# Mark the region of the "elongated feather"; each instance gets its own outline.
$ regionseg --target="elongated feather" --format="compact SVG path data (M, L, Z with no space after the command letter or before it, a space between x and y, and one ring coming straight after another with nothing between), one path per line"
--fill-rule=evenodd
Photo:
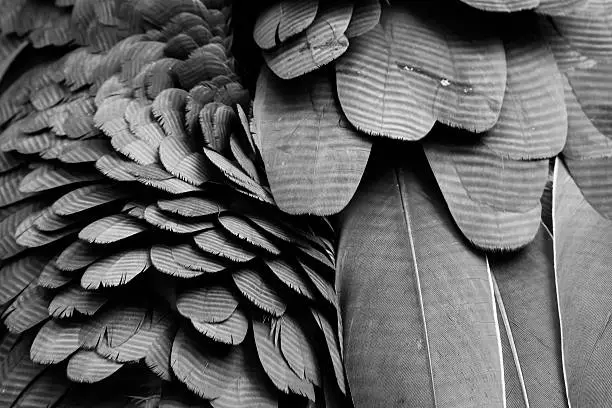
M396 161L390 161L390 149L381 152L354 199L344 212L338 255L338 286L343 319L347 322L344 333L344 354L349 382L356 407L387 406L400 403L423 407L446 406L501 406L505 401L501 347L491 280L484 256L467 246L451 219L431 178L421 167L422 157L413 154L408 161L405 150L397 151Z
M607 300L611 292L612 284L608 273L609 243L612 239L612 224L598 213L585 199L576 184L569 175L566 166L557 158L553 188L553 215L556 277L561 325L564 369L569 400L572 406L588 405L594 407L605 407L610 399L610 389L607 385L611 366L602 362L610 359L610 349L608 345L612 340L612 334L609 329L612 310Z
M505 328L508 350L504 349L504 366L506 374L506 388L509 406L547 407L568 407L561 358L561 339L555 282L553 246L553 238L542 224L533 243L519 253L488 255L490 267L495 279L494 286L497 301L500 311L499 325ZM512 381L513 375L517 381Z

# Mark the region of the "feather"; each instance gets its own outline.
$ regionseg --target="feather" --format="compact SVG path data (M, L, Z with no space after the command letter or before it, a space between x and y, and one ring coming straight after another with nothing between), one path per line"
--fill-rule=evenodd
M22 333L44 321L49 318L48 307L51 297L50 292L43 288L32 282L21 292L3 313L1 316L6 326L11 332Z
M203 220L197 221L190 219L182 219L176 216L170 215L161 211L157 205L151 205L146 207L144 214L145 220L151 224L161 229L173 232L179 234L190 234L201 231L214 228L214 224L210 221Z
M208 164L203 154L195 151L195 147L191 141L187 138L167 137L160 143L159 152L161 162L166 170L175 176L193 185L198 186L204 183L210 179Z
M346 377L345 377L341 347L338 346L337 337L334 330L329 322L322 313L319 312L314 309L310 309L317 324L323 333L325 338L326 344L330 355L334 373L339 390L343 393L346 393Z
M181 198L167 199L158 201L158 205L162 211L184 217L198 217L212 215L219 213L223 208L217 200L206 197L179 197Z
M344 33L349 25L353 10L352 2L336 0L322 3L318 9L314 21L301 33L294 38L269 51L264 52L264 58L269 68L278 76L284 79L291 79L312 71L331 62L339 57L347 50L349 42Z
M299 378L308 380L315 385L320 385L320 373L314 350L311 343L307 339L304 329L298 324L296 320L289 315L285 314L279 321L280 327L280 348L282 354L291 368Z
M130 193L126 189L108 184L104 184L100 183L74 189L61 197L54 202L51 207L56 214L66 216L76 214L103 206L111 203L117 200L127 197Z
M274 240L264 234L259 230L244 219L240 217L228 214L222 214L217 218L223 228L232 235L239 239L244 240L250 244L263 249L273 255L279 255L281 250Z
M223 103L215 101L205 104L199 113L199 122L202 132L205 146L206 146L222 154L226 154L230 139L230 134L235 127L237 117L233 109Z
M71 274L67 273L56 266L57 257L55 257L46 264L38 278L37 284L45 288L50 289L57 289L62 287L71 282L75 278Z
M277 41L284 42L291 37L296 35L309 27L315 19L319 5L319 1L313 1L304 0L300 1L279 1L272 4L262 11L255 23L253 34L254 39L259 47L266 50L271 49L278 45Z
M58 167L50 165L42 165L29 173L24 177L19 186L20 190L27 193L32 193L45 191L60 187L62 187L77 183L82 183L101 180L102 176L98 173L93 171L86 171L83 169L67 169L62 167Z
M193 239L198 248L208 254L221 257L234 262L247 262L255 258L257 254L247 247L241 244L241 242L234 238L229 234L218 228L206 230L195 235Z
M197 269L191 269L178 263L174 256L172 247L165 245L158 245L151 247L150 255L153 266L160 272L173 276L184 278L193 278L202 275L204 272Z
M172 352L172 367L176 375L192 390L206 399L212 399L211 403L214 408L245 407L257 406L264 408L277 406L276 397L271 388L263 379L261 371L257 364L252 364L252 357L242 346L232 347L227 354L222 357L218 357L211 354L211 350L203 347L194 342L192 336L188 336L186 330L182 328L176 336Z
M80 350L70 358L67 367L67 377L73 381L84 383L91 383L100 381L108 377L113 374L123 366L123 364L108 360L99 355L93 351Z
M271 330L268 324L254 320L252 324L256 347L259 359L267 375L279 390L286 393L293 392L307 397L311 400L315 400L315 396L314 387L312 383L297 376L289 366L282 354L279 345L274 340L271 335Z
M382 8L380 2L377 0L356 0L354 3L354 8L350 23L346 30L345 34L349 39L351 38L358 37L372 30L379 22Z
M375 158L354 199L342 215L341 233L338 252L338 290L343 321L350 322L344 329L344 356L353 399L357 406L386 406L398 403L423 407L446 406L500 406L505 403L502 355L490 274L484 256L467 245L454 225L429 173L423 170L423 158L392 145Z
M244 296L256 306L264 311L276 316L282 316L285 312L287 305L279 293L262 275L261 271L251 268L244 267L232 273L232 277L237 287L242 294Z
M364 35L353 40L350 49L336 64L337 90L342 108L348 119L356 128L369 134L378 135L404 140L419 140L429 132L436 121L477 132L481 132L492 127L498 119L506 86L506 65L502 42L492 36L492 28L486 23L479 23L479 14L472 9L455 4L451 6L428 2L424 10L425 3L395 4L383 12L379 25ZM430 53L431 49L444 49L442 53ZM379 98L384 96L385 104L379 103ZM488 55L485 60L480 55Z
M83 274L81 278L81 286L86 289L90 290L102 287L108 287L124 285L131 281L137 276L147 270L151 264L148 249L137 248L118 252L110 256L97 261L88 267Z
M585 404L596 407L605 405L608 399L607 376L610 366L599 362L608 360L610 334L607 330L612 312L607 297L610 292L610 283L607 265L609 254L608 248L612 230L609 220L600 215L581 193L577 183L570 177L565 165L558 158L555 168L553 190L553 210L555 270L560 315L564 366L568 397L572 407Z
M297 293L314 301L314 295L312 291L311 286L304 275L303 270L296 262L290 262L282 258L277 258L273 259L266 259L265 263L275 276L289 288Z
M216 167L231 181L241 187L242 190L248 195L261 201L268 203L274 203L274 200L271 194L266 189L251 178L243 171L227 159L215 151L205 147L204 152L206 156L212 163Z
M130 237L145 231L147 227L137 220L129 216L122 214L116 214L98 220L88 225L79 232L79 238L92 243L106 244L119 241Z
M238 308L232 313L230 317L223 321L218 323L211 323L195 320L191 321L195 329L209 338L218 342L234 345L239 345L244 341L249 327L249 321L244 313Z
M273 195L280 209L293 214L305 214L328 215L336 213L346 206L356 190L368 160L372 142L356 131L346 120L334 98L332 84L324 72L313 74L296 81L287 82L277 79L269 70L263 69L259 76L254 107L254 116L258 130L262 135L262 154Z
M53 317L60 318L73 317L77 311L80 315L90 316L96 313L107 301L107 297L103 294L91 291L87 291L77 284L70 286L54 296L48 307L50 313Z
M439 139L430 138L424 145L427 158L453 217L467 238L478 247L489 249L514 249L522 247L529 243L535 235L539 226L541 210L540 200L548 174L548 160L542 159L529 161L508 159L496 153L482 142L458 144L452 143L449 137L457 131L442 128L437 135L448 134Z
M33 361L40 364L56 364L66 359L80 348L79 335L80 325L73 323L60 322L53 320L49 320L38 332L32 344L30 351L30 356Z
M553 238L542 224L533 243L518 253L489 255L489 264L494 277L494 289L499 311L498 319L502 336L502 345L504 356L504 367L506 382L506 393L509 406L554 407L568 407L562 368L559 319L556 297L553 248Z
M178 296L177 301L177 310L184 316L194 321L210 323L219 323L229 319L238 306L239 300L228 288L219 285L202 287L197 289L189 289Z

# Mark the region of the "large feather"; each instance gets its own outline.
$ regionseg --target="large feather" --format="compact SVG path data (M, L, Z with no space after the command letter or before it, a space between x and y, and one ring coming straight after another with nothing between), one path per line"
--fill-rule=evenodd
M612 316L612 304L610 300L612 292L612 280L609 273L609 265L612 260L609 248L612 237L612 225L609 220L601 216L585 198L561 161L557 160L553 189L553 222L555 234L555 260L557 285L562 334L563 358L569 399L572 406L606 407L612 397L609 381L612 376L612 367L608 363L611 358L612 333L609 329Z
M338 255L338 287L345 327L344 334L345 344L344 353L349 383L357 407L405 405L427 407L501 406L505 400L502 355L491 277L484 255L471 249L455 227L421 157L394 146L379 150L354 199L342 215L342 227ZM397 149L397 157L390 152Z

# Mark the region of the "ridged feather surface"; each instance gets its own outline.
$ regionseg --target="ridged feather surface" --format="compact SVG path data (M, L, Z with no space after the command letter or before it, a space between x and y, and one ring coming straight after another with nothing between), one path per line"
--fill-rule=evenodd
M346 393L337 330L323 336L318 323L322 317L333 327L339 327L333 280L334 251L325 243L334 237L328 227L310 217L287 217L274 203L250 129L238 119L248 108L250 95L235 73L229 2L180 0L90 1L46 3L24 0L18 8L0 2L3 64L0 75L12 81L0 97L0 214L1 220L0 309L3 321L20 347L7 346L0 351L0 359L17 360L15 369L0 371L1 405L58 406L188 406L243 407L326 406L320 371L336 372L340 380L326 384L329 393ZM282 333L272 348L258 348L253 328L273 323ZM32 67L19 72L12 62L24 56L32 58L31 45L45 52ZM282 21L282 40L297 37L301 30ZM285 366L269 367L268 360L276 357L279 349ZM287 21L299 20L303 11L289 7ZM299 375L301 386L287 388L284 382ZM315 306L319 320L310 312ZM288 241L287 230L296 236Z

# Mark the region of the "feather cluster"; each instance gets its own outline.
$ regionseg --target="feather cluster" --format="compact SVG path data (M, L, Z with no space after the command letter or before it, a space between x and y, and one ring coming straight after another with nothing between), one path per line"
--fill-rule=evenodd
M279 1L262 8L254 24L253 36L267 66L259 76L254 108L255 129L261 134L263 156L274 196L280 208L290 213L328 215L341 211L354 195L366 165L372 144L383 138L419 142L413 148L424 151L455 222L474 245L485 250L510 250L526 246L538 231L541 208L539 200L547 180L549 159L562 153L571 172L589 200L602 214L608 212L610 161L609 131L602 114L609 106L611 46L609 25L610 7L604 2L574 1L443 1L380 2L376 0L301 1Z
M235 73L229 17L231 8L222 1L163 0L107 1L78 0L40 6L39 1L23 0L18 7L3 3L1 55L7 55L6 76L15 76L0 98L0 245L0 313L9 332L0 343L0 406L26 406L33 399L41 406L190 406L208 404L218 407L331 406L344 400L345 382L338 335L338 307L334 285L334 231L324 219L288 216L277 208L268 186L257 143L248 126L249 94ZM65 45L23 72L18 54L54 45Z

